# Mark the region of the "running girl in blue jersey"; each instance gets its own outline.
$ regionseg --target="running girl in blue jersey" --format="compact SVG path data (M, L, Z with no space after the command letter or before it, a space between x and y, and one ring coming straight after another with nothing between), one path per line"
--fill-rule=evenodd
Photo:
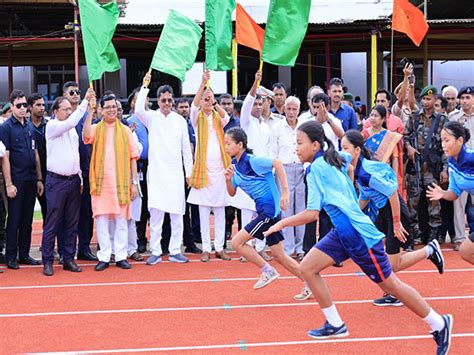
M451 335L452 315L440 315L431 308L416 290L400 281L393 273L382 242L383 235L374 225L368 216L361 211L353 184L349 176L353 172L350 165L351 156L344 152L337 153L331 141L325 137L323 127L314 121L309 121L300 126L297 133L297 153L300 161L311 163L307 177L308 189L307 209L297 215L283 219L274 225L265 233L267 237L288 226L303 225L318 219L320 211L323 207L330 217L334 227L305 257L300 265L301 272L326 317L326 322L322 327L309 331L307 335L319 339L348 336L349 333L333 302L327 286L320 273L335 263L351 258L372 281L376 282L383 291L397 297L403 304L429 324L437 345L437 354L446 354L449 349Z
M427 197L431 200L438 200L443 199L453 201L457 199L463 191L467 191L471 196L471 204L468 210L468 219L470 230L469 238L465 239L460 248L460 253L463 259L474 265L474 162L474 150L467 148L465 144L470 140L470 131L458 122L453 121L445 124L441 132L442 146L445 154L448 158L449 185L448 190L443 190L436 184L428 188Z
M354 180L358 183L359 193L359 203L361 210L369 216L376 226L386 237L385 249L393 271L397 272L413 265L424 259L428 259L434 263L440 273L444 272L444 260L439 243L436 239L431 241L426 247L402 255L401 250L410 226L408 212L408 208L398 192L398 181L395 172L387 163L370 160L370 154L364 144L364 137L358 130L348 130L341 141L342 150L351 155L351 165L354 169ZM404 305L393 295L386 294L382 298L376 299L373 304L377 306L400 306Z
M253 156L251 150L247 148L247 136L241 128L231 128L225 135L224 143L226 152L233 158L232 163L225 172L228 193L234 197L238 186L255 201L258 216L237 233L232 239L232 247L247 260L258 266L261 270L261 277L254 286L255 290L267 285L279 276L278 272L267 262L250 246L246 243L253 238L264 239L263 233L280 220L281 209L285 209L289 202L289 196L286 176L282 163L278 160L262 156ZM294 275L303 280L300 272L298 263L284 252L283 242L285 237L279 231L266 239L266 243L271 248L273 258ZM282 194L280 198L273 174L273 167L282 185Z

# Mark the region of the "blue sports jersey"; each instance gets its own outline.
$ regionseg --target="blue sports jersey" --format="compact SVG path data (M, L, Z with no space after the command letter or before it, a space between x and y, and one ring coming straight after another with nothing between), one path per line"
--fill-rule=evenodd
M321 152L319 152L312 163L307 176L308 189L307 210L319 210L323 209L327 212L336 230L346 246L351 250L355 252L361 248L360 243L360 239L353 234L354 229L358 232L369 249L380 241L385 236L374 225L368 216L360 210L355 190L347 172L352 157L346 152L338 152L345 161L342 171L331 165L325 161Z
M451 157L448 160L449 181L449 185L448 189L454 192L459 197L464 190L471 194L474 194L474 150L467 148L464 144L462 148L458 155L457 160Z
M262 214L270 218L274 218L280 215L281 210L279 204L280 198L272 171L272 165L273 161L270 157L256 156L244 152L238 162L234 157L232 163L235 167L232 182L234 188L240 187L246 193L255 201L257 213Z
M374 222L378 214L378 211L385 206L388 200L398 188L398 181L394 171L389 165L383 162L374 161L366 159L361 156L357 164L354 174L359 186L359 199L370 201L364 211Z

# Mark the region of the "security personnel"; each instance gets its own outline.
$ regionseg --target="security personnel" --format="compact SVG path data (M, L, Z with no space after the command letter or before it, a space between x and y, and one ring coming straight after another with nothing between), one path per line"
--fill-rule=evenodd
M466 144L467 148L474 149L474 86L468 86L461 88L458 94L458 98L460 102L460 110L457 111L449 116L449 120L459 122L470 131L471 139ZM465 215L466 205L469 199L469 192L463 192L458 199L454 201L454 225L455 229L454 248L455 252L459 250L462 243L466 237L465 234ZM471 203L474 203L474 195L470 195Z
M419 211L420 196L425 196L426 189L431 183L444 184L448 183L447 163L442 150L440 135L442 128L447 120L446 116L435 112L434 105L436 101L437 91L435 87L430 85L425 87L421 92L422 108L419 112L414 113L406 123L404 134L404 140L408 160L406 170L408 205L410 212L411 227L416 236L423 236L423 242L427 243L435 238L440 239L440 230L442 223L440 202L436 201L427 201L427 211ZM425 226L419 224L426 214L429 225Z
M43 184L39 156L36 147L34 127L26 118L28 104L24 93L20 90L13 90L10 97L10 101L12 109L12 115L0 127L0 138L6 147L6 151L2 164L8 200L8 212L6 234L6 259L7 267L11 269L19 269L17 259L18 255L20 264L37 265L41 263L29 256L31 241L33 216L36 194L43 195Z

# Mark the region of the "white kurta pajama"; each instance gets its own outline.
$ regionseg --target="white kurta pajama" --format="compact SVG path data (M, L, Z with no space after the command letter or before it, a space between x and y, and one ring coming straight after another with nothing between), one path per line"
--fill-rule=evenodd
M149 161L147 177L148 191L148 208L150 212L150 249L153 255L159 256L162 252L161 247L161 235L164 213L170 213L172 232L169 248L170 255L181 254L181 249L183 229L183 217L186 203L184 185L184 179L191 176L193 162L186 120L174 111L166 116L159 111L145 110L145 104L149 89L142 87L138 95L134 113L148 129L149 137Z
M212 113L207 117L208 123L208 139L206 153L206 170L208 181L207 186L199 189L192 187L188 197L187 202L199 206L201 232L203 252L211 252L210 235L210 212L214 211L214 229L215 233L214 245L217 252L222 251L225 239L225 207L227 204L227 190L225 176L225 168L217 134L213 121L213 115ZM191 106L190 117L196 136L196 142L199 144L198 122L199 110L193 103ZM223 128L229 121L229 117L227 114L221 120Z

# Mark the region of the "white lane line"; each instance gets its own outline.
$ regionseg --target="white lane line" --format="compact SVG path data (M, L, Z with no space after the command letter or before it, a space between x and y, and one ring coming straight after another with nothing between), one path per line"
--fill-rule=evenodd
M31 289L69 288L74 287L86 287L109 286L149 285L160 284L202 283L223 282L246 281L255 281L259 278L255 278L220 278L198 279L170 280L142 281L118 282L91 283L67 284L36 285L4 286L0 287L0 291L10 290ZM339 277L364 277L366 276L359 271L350 273L332 274L321 275L326 278ZM396 273L399 274L408 274L431 273L438 273L438 270L407 270ZM462 269L449 269L444 271L445 273L454 272L473 272L474 268L464 268ZM280 276L278 280L286 280L297 279L295 276Z
M173 312L178 311L198 311L221 310L227 311L237 309L271 308L290 307L303 307L314 306L318 304L317 302L306 302L302 303L291 303L269 304L232 305L227 304L218 306L185 307L143 308L145 309L127 309L105 310L74 311L60 312L25 313L0 314L0 318L42 317L57 316L108 314L133 313ZM442 296L426 297L425 299L429 301L456 300L474 299L474 295L472 296ZM335 304L350 304L372 303L374 300L349 300L345 301L336 301Z
M292 341L270 342L248 343L243 342L234 344L210 345L181 346L175 347L140 348L130 349L91 350L80 350L68 352L51 352L35 353L38 354L89 354L112 353L143 352L175 351L194 350L227 349L232 348L245 349L251 347L289 346L294 345L314 345L328 343L334 344L339 343L379 342L380 341L404 341L409 340L432 339L432 335L407 335L403 336L374 337L360 338L349 338L339 339L317 340L302 340ZM464 338L473 337L474 333L458 333L451 336L454 338Z

